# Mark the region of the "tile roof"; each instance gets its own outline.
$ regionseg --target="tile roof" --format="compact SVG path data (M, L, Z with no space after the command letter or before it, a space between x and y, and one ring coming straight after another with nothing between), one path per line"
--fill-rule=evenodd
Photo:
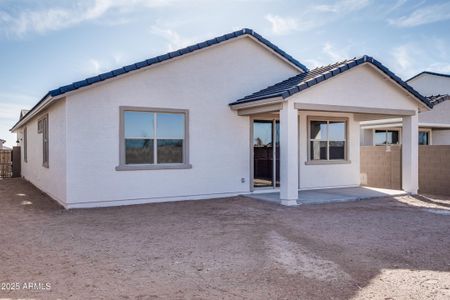
M190 46L171 52L129 65L92 77L49 91L49 94L54 97L65 93L71 91L108 79L152 65L202 49L241 36L246 35L252 36L288 61L305 72L309 70L305 66L272 43L251 29L245 28L240 30L230 33Z
M438 94L440 95L436 95L428 96L427 98L428 100L433 106L443 102L447 100L450 100L450 95L448 94Z
M321 82L344 72L364 63L369 63L375 66L419 100L432 109L432 104L423 96L406 83L378 61L371 57L366 55L362 56L362 57L346 60L325 66L316 68L307 72L299 74L286 80L275 84L238 100L229 105L233 105L255 101L276 97L288 98L292 95L302 91Z
M305 72L308 71L308 68L275 45L251 29L246 28L236 31L202 42L174 51L120 68L75 82L49 91L27 114L33 111L49 96L54 97L62 95L68 92L76 90L126 73L150 66L156 64L202 49L242 36L247 35L251 36L260 42L292 64ZM20 120L12 127L14 128L20 121ZM22 118L26 117L25 114Z
M406 82L410 81L419 76L423 74L435 75L436 76L446 77L450 78L450 74L446 74L434 72L428 71L423 71L415 75L407 80L406 81Z

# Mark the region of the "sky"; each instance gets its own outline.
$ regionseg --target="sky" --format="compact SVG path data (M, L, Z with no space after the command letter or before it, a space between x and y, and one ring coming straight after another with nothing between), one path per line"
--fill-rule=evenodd
M19 117L20 109L29 109L49 90L119 67L145 59L242 28L253 29L310 68L365 54L375 57L404 80L424 70L450 74L450 1L376 0L341 0L335 1L315 0L225 0L217 1L195 0L21 0L0 0L0 139L6 139L9 146L15 145L15 136L8 131Z

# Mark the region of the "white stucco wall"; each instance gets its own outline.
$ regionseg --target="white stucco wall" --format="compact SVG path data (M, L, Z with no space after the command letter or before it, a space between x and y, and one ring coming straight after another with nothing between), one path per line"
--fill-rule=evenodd
M374 142L374 138L373 136L374 134L373 129L361 129L360 134L360 142L361 146L372 146Z
M308 103L349 106L357 106L386 109L417 110L419 104L418 100L383 75L371 65L367 64L363 64L335 77L331 78L293 96L295 103Z
M446 77L428 74L421 74L421 75L407 82L411 86L424 96L428 96L442 94L450 94L450 77Z
M433 130L432 131L432 144L435 145L450 145L450 130L445 130L435 129Z
M129 204L183 199L208 198L250 191L249 180L250 152L249 145L250 123L248 117L241 117L229 108L228 103L276 82L295 75L299 72L246 36L151 68L71 95L67 101L68 160L67 171L68 180L67 199L70 207ZM190 134L189 147L191 169L171 170L115 171L115 167L119 164L119 106L131 106L188 109Z
M66 104L64 99L57 102L41 113L40 113L26 124L27 130L27 162L24 161L23 126L18 132L18 138L22 153L21 156L21 173L24 178L65 206L66 198L66 124L65 112ZM43 136L37 132L38 119L48 113L49 133L49 168L43 167Z
M432 110L425 112L420 113L419 116L419 123L426 123L445 124L449 124L450 126L450 101L448 100L434 106Z

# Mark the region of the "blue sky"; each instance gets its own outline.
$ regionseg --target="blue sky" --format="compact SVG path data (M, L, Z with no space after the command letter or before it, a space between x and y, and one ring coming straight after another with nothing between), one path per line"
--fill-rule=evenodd
M375 0L305 1L250 0L194 1L164 0L74 0L66 1L0 0L0 138L5 139L10 146L14 144L16 138L7 131L17 120L21 108L30 108L50 89L222 34L245 27L254 29L310 68L364 54L374 56L401 77L405 79L423 70L450 73L450 1Z

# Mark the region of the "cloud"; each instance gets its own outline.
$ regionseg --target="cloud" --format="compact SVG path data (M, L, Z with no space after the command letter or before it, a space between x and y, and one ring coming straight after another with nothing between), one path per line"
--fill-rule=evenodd
M388 20L390 24L399 27L407 28L412 27L438 22L450 19L450 3L446 3L438 4L420 7L413 11L411 14L394 19Z
M422 71L432 71L442 73L450 73L450 68L449 57L441 57L435 45L431 44L426 48L420 48L421 42L417 41L404 44L391 48L390 55L386 60L391 63L392 67L396 74L406 79Z
M395 48L391 51L391 54L395 60L396 65L404 72L412 68L412 59L410 51L410 46L406 45L402 45Z
M271 28L273 33L276 34L286 34L299 29L299 27L298 20L294 18L288 17L283 17L276 15L269 14L267 15L266 15L265 19L271 23Z
M126 57L121 53L114 53L108 57L102 57L101 59L95 58L90 58L85 66L81 71L88 76L98 75L99 74L116 68L121 67L127 63L128 57Z
M151 27L150 32L157 35L162 37L163 38L168 41L167 47L167 51L173 51L190 45L195 43L195 39L187 37L182 36L177 32L171 29L163 28L155 25Z
M365 7L369 4L369 0L344 0L342 1L337 1L333 4L325 4L317 5L313 6L313 9L318 11L336 13L346 13L354 11L359 10Z
M33 99L32 97L25 95L5 93L0 93L0 138L6 140L6 146L14 146L16 139L16 135L8 131L15 123L18 120L21 109L28 108L31 106L30 105L20 104L25 101L31 102Z
M18 13L7 12L6 10L0 11L0 30L10 36L16 36L20 37L30 32L45 33L49 31L54 31L74 26L84 22L96 20L103 17L109 12L113 12L121 13L140 8L151 8L170 4L173 0L95 0L90 2L78 0L78 1L69 2L71 7L50 7L46 9L23 10ZM127 19L118 18L122 23Z
M271 25L271 32L278 35L288 34L297 31L308 31L325 25L348 14L366 7L370 3L369 0L342 0L336 2L333 4L327 4L313 5L305 8L297 14L297 17L290 17L271 14L267 14L265 18Z
M322 50L323 53L333 60L333 62L341 61L346 59L350 58L348 54L346 49L342 49L338 50L331 44L332 43L326 42L323 47Z

